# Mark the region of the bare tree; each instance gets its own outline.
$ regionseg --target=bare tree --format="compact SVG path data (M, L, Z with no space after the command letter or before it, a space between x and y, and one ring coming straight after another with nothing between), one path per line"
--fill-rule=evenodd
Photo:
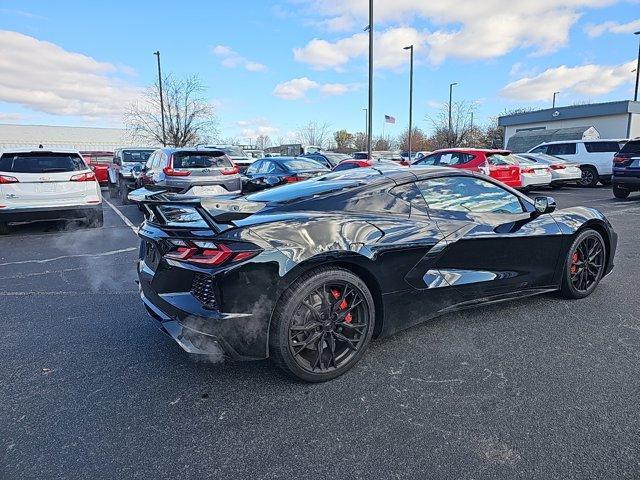
M412 130L411 148L413 152L422 151L429 151L433 150L432 144L430 138L420 129L415 126ZM398 147L403 151L408 151L409 147L409 129L407 128L402 132L398 138Z
M268 135L259 135L256 139L256 148L262 150L266 149L272 145L272 141Z
M163 137L159 89L157 84L149 87L137 101L131 104L125 115L125 124L130 133L131 137L137 141L150 144L162 144L166 140L166 144L178 147L194 145L201 142L208 142L214 139L217 134L217 124L214 107L204 96L206 88L197 75L190 76L183 79L178 79L168 74L163 80L163 92L165 123L165 140Z
M432 123L434 132L432 138L435 148L455 147L464 144L470 132L471 126L471 116L477 108L477 104L462 100L451 104L451 124L449 124L449 104L444 104L440 111L433 117L427 116L427 120Z
M320 124L315 121L309 121L306 125L300 127L296 133L296 137L299 142L305 145L315 145L324 148L330 139L330 124L326 122Z
M363 151L367 150L367 134L363 132L358 132L354 135L353 144L353 145L356 151Z

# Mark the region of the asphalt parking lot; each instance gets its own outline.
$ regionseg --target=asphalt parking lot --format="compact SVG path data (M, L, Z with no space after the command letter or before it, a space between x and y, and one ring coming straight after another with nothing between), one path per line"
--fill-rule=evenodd
M156 330L141 304L134 281L138 241L128 221L136 226L142 219L136 206L104 205L105 225L101 230L50 224L21 226L0 240L0 366L0 479L43 478L414 478L463 479L490 478L639 478L640 462L640 194L626 201L614 200L609 188L546 191L557 198L559 207L583 204L603 210L620 236L615 269L590 298L571 302L550 295L448 315L373 344L362 362L351 372L334 381L318 385L297 384L283 377L270 363L216 364L188 357L175 343Z

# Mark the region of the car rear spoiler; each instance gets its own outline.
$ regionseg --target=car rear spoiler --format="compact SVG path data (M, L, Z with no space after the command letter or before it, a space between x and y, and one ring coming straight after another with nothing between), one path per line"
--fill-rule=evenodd
M168 206L178 206L189 207L195 210L210 228L217 232L225 229L219 224L233 224L233 221L242 219L250 216L264 208L265 203L250 202L236 196L207 198L193 197L171 193L166 190L150 190L142 188L129 193L129 199L137 202L142 205L144 209L153 215L157 222L167 223L164 215L159 207Z

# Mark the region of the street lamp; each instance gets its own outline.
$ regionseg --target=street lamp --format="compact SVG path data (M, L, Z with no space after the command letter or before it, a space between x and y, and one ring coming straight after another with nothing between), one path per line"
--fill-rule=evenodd
M638 101L638 93L640 77L640 40L639 42L638 55L636 71L636 77L635 88L634 101ZM640 36L640 31L635 31L634 35Z
M449 146L452 147L452 143L453 143L451 138L453 133L452 120L452 92L453 86L458 85L458 84L459 83L455 82L449 85L449 100L448 111L449 133Z
M365 112L365 134L368 138L368 109L366 108L361 109Z
M160 104L161 112L162 134L162 138L163 146L166 146L165 124L164 111L163 100L162 81L160 59L160 53L161 52L157 51L153 53L157 58L157 62L158 78L159 86Z
M408 146L408 156L409 162L411 161L412 141L412 123L413 83L413 75L414 53L414 46L410 45L402 49L410 51L410 72L409 95L409 123Z
M552 108L555 108L556 104L556 98L557 94L561 93L558 91L553 93L553 97Z
M368 127L367 146L368 158L372 159L372 116L373 104L372 106L373 98L373 33L374 29L373 20L374 13L373 8L373 0L369 0L369 19L368 32L369 48L368 71L368 113L367 111L368 119Z

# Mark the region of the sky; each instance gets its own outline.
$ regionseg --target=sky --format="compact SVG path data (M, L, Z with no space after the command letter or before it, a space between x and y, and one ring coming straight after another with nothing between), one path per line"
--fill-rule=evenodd
M156 81L156 50L160 50L163 71L179 77L198 74L207 88L206 95L216 110L221 136L247 142L259 135L268 135L274 140L294 137L294 132L309 121L328 122L333 130L364 131L367 99L367 0L261 0L123 1L97 2L58 0L0 0L0 123L94 126L122 126L122 114L144 87ZM386 125L386 134L399 134L408 124L409 53L402 48L413 43L415 50L414 93L414 125L429 132L432 120L448 99L449 83L456 82L453 99L476 103L475 122L483 124L506 109L551 106L553 92L558 91L557 105L632 99L639 37L632 34L640 29L640 0L375 0L374 41L375 56L373 134L381 134L385 114L396 117L396 125Z

